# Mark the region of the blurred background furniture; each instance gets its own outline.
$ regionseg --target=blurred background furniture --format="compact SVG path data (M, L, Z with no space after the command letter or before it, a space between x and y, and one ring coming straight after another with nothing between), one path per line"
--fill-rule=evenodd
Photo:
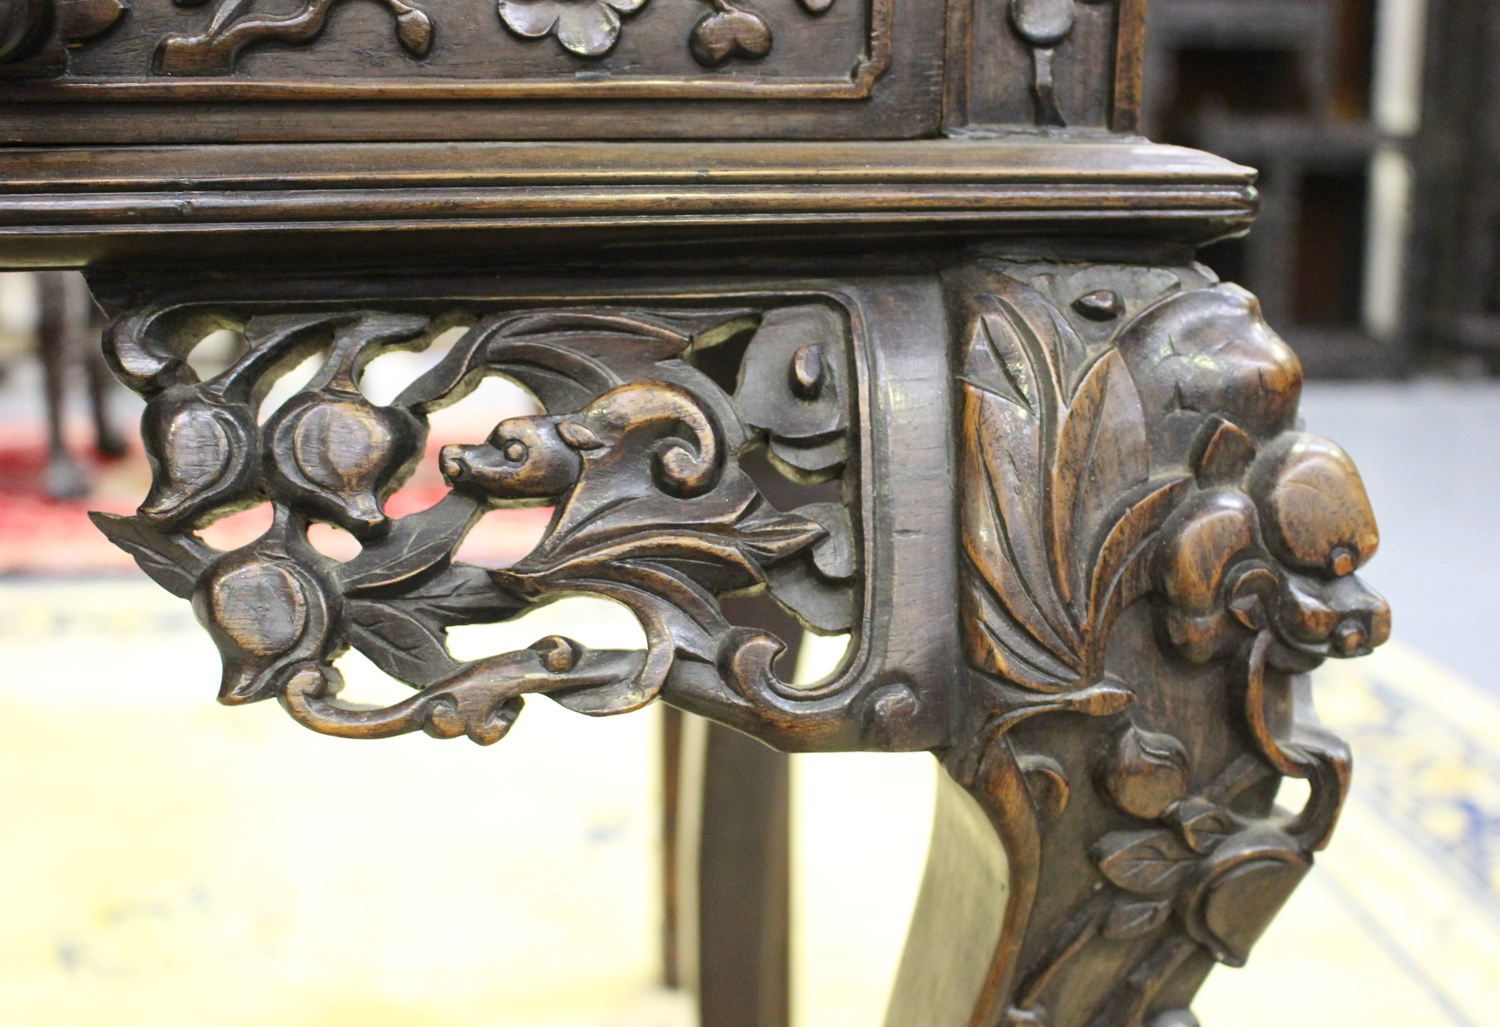
M1492 368L1500 354L1500 5L1472 0L1429 0L1420 129L1412 149L1415 168L1409 329L1413 346L1426 353L1459 352L1477 356Z
M47 465L44 477L45 493L53 499L74 499L89 493L89 475L70 452L64 428L72 387L82 381L93 426L95 453L106 460L121 457L126 445L111 423L108 398L116 386L99 346L99 336L105 322L79 273L45 272L17 276L9 288L12 320L0 338L0 359L11 365L33 353L41 360L47 434Z
M1370 323L1366 292L1390 287L1383 281L1370 282L1371 165L1385 134L1371 114L1377 7L1375 0L1151 0L1147 17L1143 130L1150 138L1200 147L1257 168L1263 208L1251 233L1206 249L1202 258L1227 280L1239 281L1258 295L1270 321L1292 342L1310 376L1385 377L1402 373L1408 356L1402 333L1389 323Z

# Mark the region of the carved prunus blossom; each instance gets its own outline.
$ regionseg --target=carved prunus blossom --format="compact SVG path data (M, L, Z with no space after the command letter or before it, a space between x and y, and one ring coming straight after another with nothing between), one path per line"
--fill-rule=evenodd
M120 320L107 341L117 373L148 399L142 430L154 475L151 491L134 517L94 514L97 525L161 584L191 601L224 657L220 701L235 704L277 697L296 720L322 733L369 738L416 730L488 744L504 736L527 693L543 692L579 713L606 714L636 709L659 695L675 665L685 660L722 668L740 690L771 686L770 663L783 642L730 624L716 601L720 594L765 589L819 630L849 631L859 558L848 512L827 502L784 513L772 507L739 463L740 452L761 444L786 446L799 473L834 477L845 465L847 333L839 314L817 303L764 310L668 311L575 308L496 314L476 322L439 363L387 405L372 404L359 390L361 370L381 352L426 348L448 322L430 315L359 310L242 314L214 308L166 307ZM592 651L567 638L545 637L526 650L470 661L455 660L444 645L447 628L514 617L536 603L579 593L614 600L633 612L647 635L645 651ZM429 509L393 520L383 506L422 457L429 415L467 395L487 375L505 375L529 389L550 412L502 421L483 443L445 446L437 458L452 491ZM487 570L452 558L468 531L488 508L542 502L556 505L546 535L531 553L507 569ZM805 398L747 425L724 390L684 359L690 350L749 336L739 390L748 408L761 410L792 381ZM377 711L340 706L336 658L351 646L419 692L407 701ZM269 531L240 550L214 551L193 530L220 516L269 500L275 515ZM246 351L230 368L199 382L184 358L193 345L215 326L240 331ZM256 423L262 397L281 372L316 352L324 354L322 369L266 421ZM360 554L342 563L322 555L307 540L308 525L321 521L346 529L362 543Z
M949 278L961 361L962 427L959 487L964 553L962 608L968 659L975 672L978 730L946 756L950 772L976 796L1004 841L1011 888L981 1021L1087 1027L1190 1022L1186 1004L1213 960L1237 966L1328 840L1349 782L1349 751L1313 715L1305 673L1326 657L1361 656L1389 635L1389 607L1352 574L1376 550L1377 530L1358 473L1337 445L1294 429L1301 375L1295 357L1262 321L1254 298L1201 270L1023 265L963 270ZM1308 778L1312 795L1295 814L1272 806L1282 776ZM1230 736L1209 728L1225 719L1238 729ZM1073 845L1088 863L1059 854Z
M508 29L524 38L542 38L553 36L564 49L580 57L600 57L612 50L618 41L622 25L621 16L633 14L645 6L646 0L499 0L498 7L500 18Z

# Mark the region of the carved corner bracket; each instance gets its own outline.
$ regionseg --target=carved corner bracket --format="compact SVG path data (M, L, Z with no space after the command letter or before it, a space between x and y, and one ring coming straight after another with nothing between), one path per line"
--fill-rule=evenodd
M1237 967L1329 839L1349 783L1350 751L1312 714L1306 673L1327 657L1361 656L1389 636L1390 609L1352 573L1373 554L1379 537L1360 478L1341 448L1295 428L1301 369L1243 289L1214 283L1202 269L1017 264L960 270L949 278L961 396L959 500L963 549L961 607L971 677L972 729L944 758L951 775L976 798L1002 843L1009 878L990 959L973 983L972 1023L1093 1027L1196 1024L1187 1003L1214 961ZM924 966L908 953L889 1024L913 1012ZM1283 776L1308 779L1311 796L1297 813L1273 806ZM954 915L929 873L913 936L932 918Z
M506 734L530 693L593 716L630 711L659 697L789 749L933 749L947 769L930 864L887 1022L1065 1027L1185 1027L1193 994L1215 962L1238 966L1331 835L1349 783L1350 752L1313 714L1307 673L1326 658L1361 656L1389 636L1390 609L1354 575L1376 550L1379 534L1357 471L1337 445L1297 429L1301 368L1248 294L1199 267L988 262L860 280L567 298L567 288L486 299L481 279L383 288L380 307L338 299L346 285L301 281L235 300L207 286L119 312L106 347L118 375L148 400L142 428L155 482L136 515L95 518L161 584L191 602L224 656L223 703L277 699L298 722L323 733L368 739L417 730L489 744ZM444 646L449 627L513 619L540 603L584 593L625 605L644 629L644 650L597 650L551 635L521 650L460 662ZM393 518L384 504L423 458L429 417L495 374L521 384L543 412L501 421L486 438L432 453L449 490L435 506ZM774 668L784 640L733 622L723 598L765 592L811 631L852 636L844 667L816 686L792 686ZM553 508L545 537L515 565L491 570L454 559L466 534L485 510L518 504ZM386 406L361 392L363 369L384 351L427 349L456 326L461 338ZM374 710L340 703L337 658L351 646L416 691L406 701ZM272 506L272 527L241 549L216 551L196 533L204 523L255 503ZM242 336L244 353L222 373L200 382L186 359L205 334L226 327ZM272 381L314 352L322 369L263 423L257 412ZM306 532L319 521L346 529L363 548L343 562L314 550ZM1294 812L1274 805L1283 778L1307 779L1310 798Z
M107 346L115 370L148 400L142 428L155 479L135 516L94 515L97 525L163 586L190 600L224 656L221 702L242 704L276 696L295 719L321 733L377 738L413 730L489 743L504 736L527 693L545 693L578 712L606 714L636 709L659 695L676 665L692 660L719 671L731 690L795 692L770 669L782 642L728 623L715 597L762 588L818 632L849 632L858 610L859 544L846 506L818 501L785 513L773 508L738 462L740 452L758 443L795 486L840 478L850 461L850 377L847 330L838 311L816 303L767 309L673 312L580 307L497 314L475 322L441 362L384 407L370 403L358 389L362 368L383 351L425 348L449 323L427 314L337 310L254 314L193 306L152 310L117 322ZM532 605L576 593L605 597L628 607L646 631L646 650L595 652L560 636L542 639L529 649L465 663L452 658L443 644L448 627L512 617ZM439 459L451 492L433 507L396 520L382 506L422 457L428 417L497 373L532 391L548 413L502 421L482 443L443 447ZM470 527L490 507L556 504L547 534L532 553L508 569L488 570L452 559ZM419 693L381 711L346 709L336 699L342 680L332 662L351 645ZM214 552L193 531L214 519L262 501L272 504L275 522L266 534L238 551ZM231 368L198 382L184 358L205 332L217 326L242 332L246 350ZM280 373L319 350L327 355L318 375L262 425L255 419L260 400ZM733 397L683 356L737 343L745 348L743 374ZM307 526L320 520L345 529L362 542L360 555L340 564L308 543Z

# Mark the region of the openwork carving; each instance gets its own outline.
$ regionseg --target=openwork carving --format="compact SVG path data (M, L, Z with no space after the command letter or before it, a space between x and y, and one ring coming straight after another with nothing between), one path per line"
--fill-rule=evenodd
M1294 429L1301 375L1295 357L1261 320L1253 296L1204 279L1201 270L1014 265L954 275L955 323L963 349L960 499L965 569L961 604L982 727L947 756L948 769L979 799L1004 841L1012 878L1004 928L975 1022L1091 1027L1194 1023L1185 1006L1213 960L1237 966L1327 842L1348 787L1348 747L1316 722L1304 674L1326 657L1359 656L1387 639L1389 607L1352 574L1376 550L1377 530L1357 472L1337 445ZM1308 778L1312 795L1295 814L1272 806L1282 776ZM1092 719L1038 717L1067 711Z
M382 351L425 348L449 322L423 314L342 310L245 315L226 310L172 307L122 319L109 336L108 352L117 372L148 400L142 430L155 475L151 491L135 516L94 515L96 523L159 583L190 601L224 657L220 701L235 705L277 697L296 720L322 733L371 739L413 730L489 744L506 734L527 693L545 693L575 711L599 715L634 710L655 698L681 662L697 663L738 694L786 688L770 668L782 641L729 623L716 600L720 594L765 589L817 631L844 632L852 628L859 548L847 509L824 501L784 513L772 507L738 461L741 452L764 443L776 465L802 483L838 478L847 466L849 413L848 332L837 309L805 303L766 310L658 311L582 308L496 314L476 322L441 361L385 407L372 404L358 389L362 369ZM627 606L646 631L645 651L593 651L563 637L544 637L528 649L463 663L444 646L448 627L511 618L536 603L583 593ZM393 520L383 506L422 456L429 414L464 397L487 375L504 375L529 388L549 413L505 420L482 443L444 447L439 459L451 493L427 510ZM505 570L488 570L452 559L469 528L490 507L541 503L556 506L547 534L531 554ZM405 702L374 711L339 705L335 659L351 645L418 693ZM226 513L268 500L275 518L265 535L237 551L212 550L192 530ZM246 351L228 370L201 383L184 361L188 350L213 326L242 331ZM327 356L317 376L261 425L255 416L262 397L279 373L319 350ZM685 359L693 350L745 347L734 399ZM361 540L362 552L343 563L321 555L307 541L314 521L333 523Z
M1379 542L1360 476L1339 447L1296 428L1301 369L1248 294L1196 267L998 263L960 266L944 278L659 303L493 303L434 366L383 407L360 392L363 369L383 351L426 348L455 322L422 289L377 311L264 300L254 305L169 303L117 319L107 347L118 374L148 400L142 428L155 482L136 515L94 518L157 581L191 602L224 656L223 703L278 699L296 720L323 733L371 739L415 730L489 744L506 734L530 692L593 716L634 710L659 697L792 750L932 748L948 770L932 860L888 1022L1076 1027L1185 1027L1193 993L1215 963L1238 966L1329 839L1349 784L1349 749L1315 719L1306 673L1326 658L1361 656L1389 636L1389 608L1354 575ZM450 627L515 618L537 603L583 593L625 605L644 628L645 650L604 651L551 635L522 650L461 662L444 645ZM385 504L423 456L429 414L466 396L485 375L505 375L535 394L545 412L502 420L486 437L433 454L450 491L431 508L393 519ZM790 686L773 667L785 640L730 621L721 597L764 591L813 631L854 635L844 668L813 688ZM553 507L545 537L514 566L487 570L453 558L467 531L487 509L524 503ZM336 659L351 645L415 693L379 710L340 703ZM211 549L194 529L228 512L269 501L271 528L237 551ZM198 382L184 357L205 332L226 326L243 334L245 353L221 375ZM317 351L324 361L310 383L260 424L260 400L280 372ZM316 552L306 533L318 521L350 531L363 549L342 563ZM1309 782L1300 810L1277 808L1277 788L1288 776ZM967 983L955 953L989 953ZM943 963L943 990L920 959ZM961 849L973 879L953 878Z
M312 42L323 31L331 14L343 0L305 0L304 6L294 13L253 14L254 0L221 0L212 20L204 32L196 36L170 36L160 42L153 65L160 75L220 75L232 72L240 52L248 47L265 42L304 44ZM394 20L396 37L403 48L415 57L426 57L432 44L433 23L426 11L397 0L379 0L389 10ZM180 7L199 6L206 0L174 0Z

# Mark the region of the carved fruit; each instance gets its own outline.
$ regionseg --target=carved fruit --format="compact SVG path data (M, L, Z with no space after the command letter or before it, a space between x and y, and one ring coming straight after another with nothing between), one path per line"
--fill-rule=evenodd
M142 417L143 444L153 473L153 485L138 512L154 525L169 527L187 521L206 511L234 506L254 496L260 439L253 412L247 405L219 402L206 398L191 386L177 384L150 400Z
M707 67L717 66L732 57L759 59L769 53L772 43L772 33L767 23L757 14L734 7L723 0L716 0L717 12L707 15L699 21L693 30L690 40L691 51L698 62Z
M266 427L268 476L275 490L294 496L308 513L326 517L362 539L378 536L390 526L381 506L384 498L410 468L420 451L424 432L420 421L400 408L374 406L360 397L329 398L315 393L305 393L290 399Z
M1053 47L1064 40L1071 31L1075 20L1074 0L1012 0L1010 7L1011 22L1020 36L1034 47Z
M224 667L218 700L228 706L258 701L274 695L295 667L309 661L323 661L335 650L334 627L340 620L331 604L336 601L337 591L317 579L309 568L289 558L269 535L244 548L223 555L199 581L192 598L195 614L218 646Z
M1277 556L1293 567L1331 577L1347 576L1368 560L1378 548L1378 529L1358 470L1341 447L1326 439L1301 432L1282 435L1258 458L1249 478L1249 490L1258 505L1267 543Z
M1129 723L1117 738L1109 757L1099 766L1098 783L1102 790L1123 810L1133 816L1146 820L1156 820L1185 797L1188 785L1188 764L1186 751L1181 743L1171 735L1142 730Z

